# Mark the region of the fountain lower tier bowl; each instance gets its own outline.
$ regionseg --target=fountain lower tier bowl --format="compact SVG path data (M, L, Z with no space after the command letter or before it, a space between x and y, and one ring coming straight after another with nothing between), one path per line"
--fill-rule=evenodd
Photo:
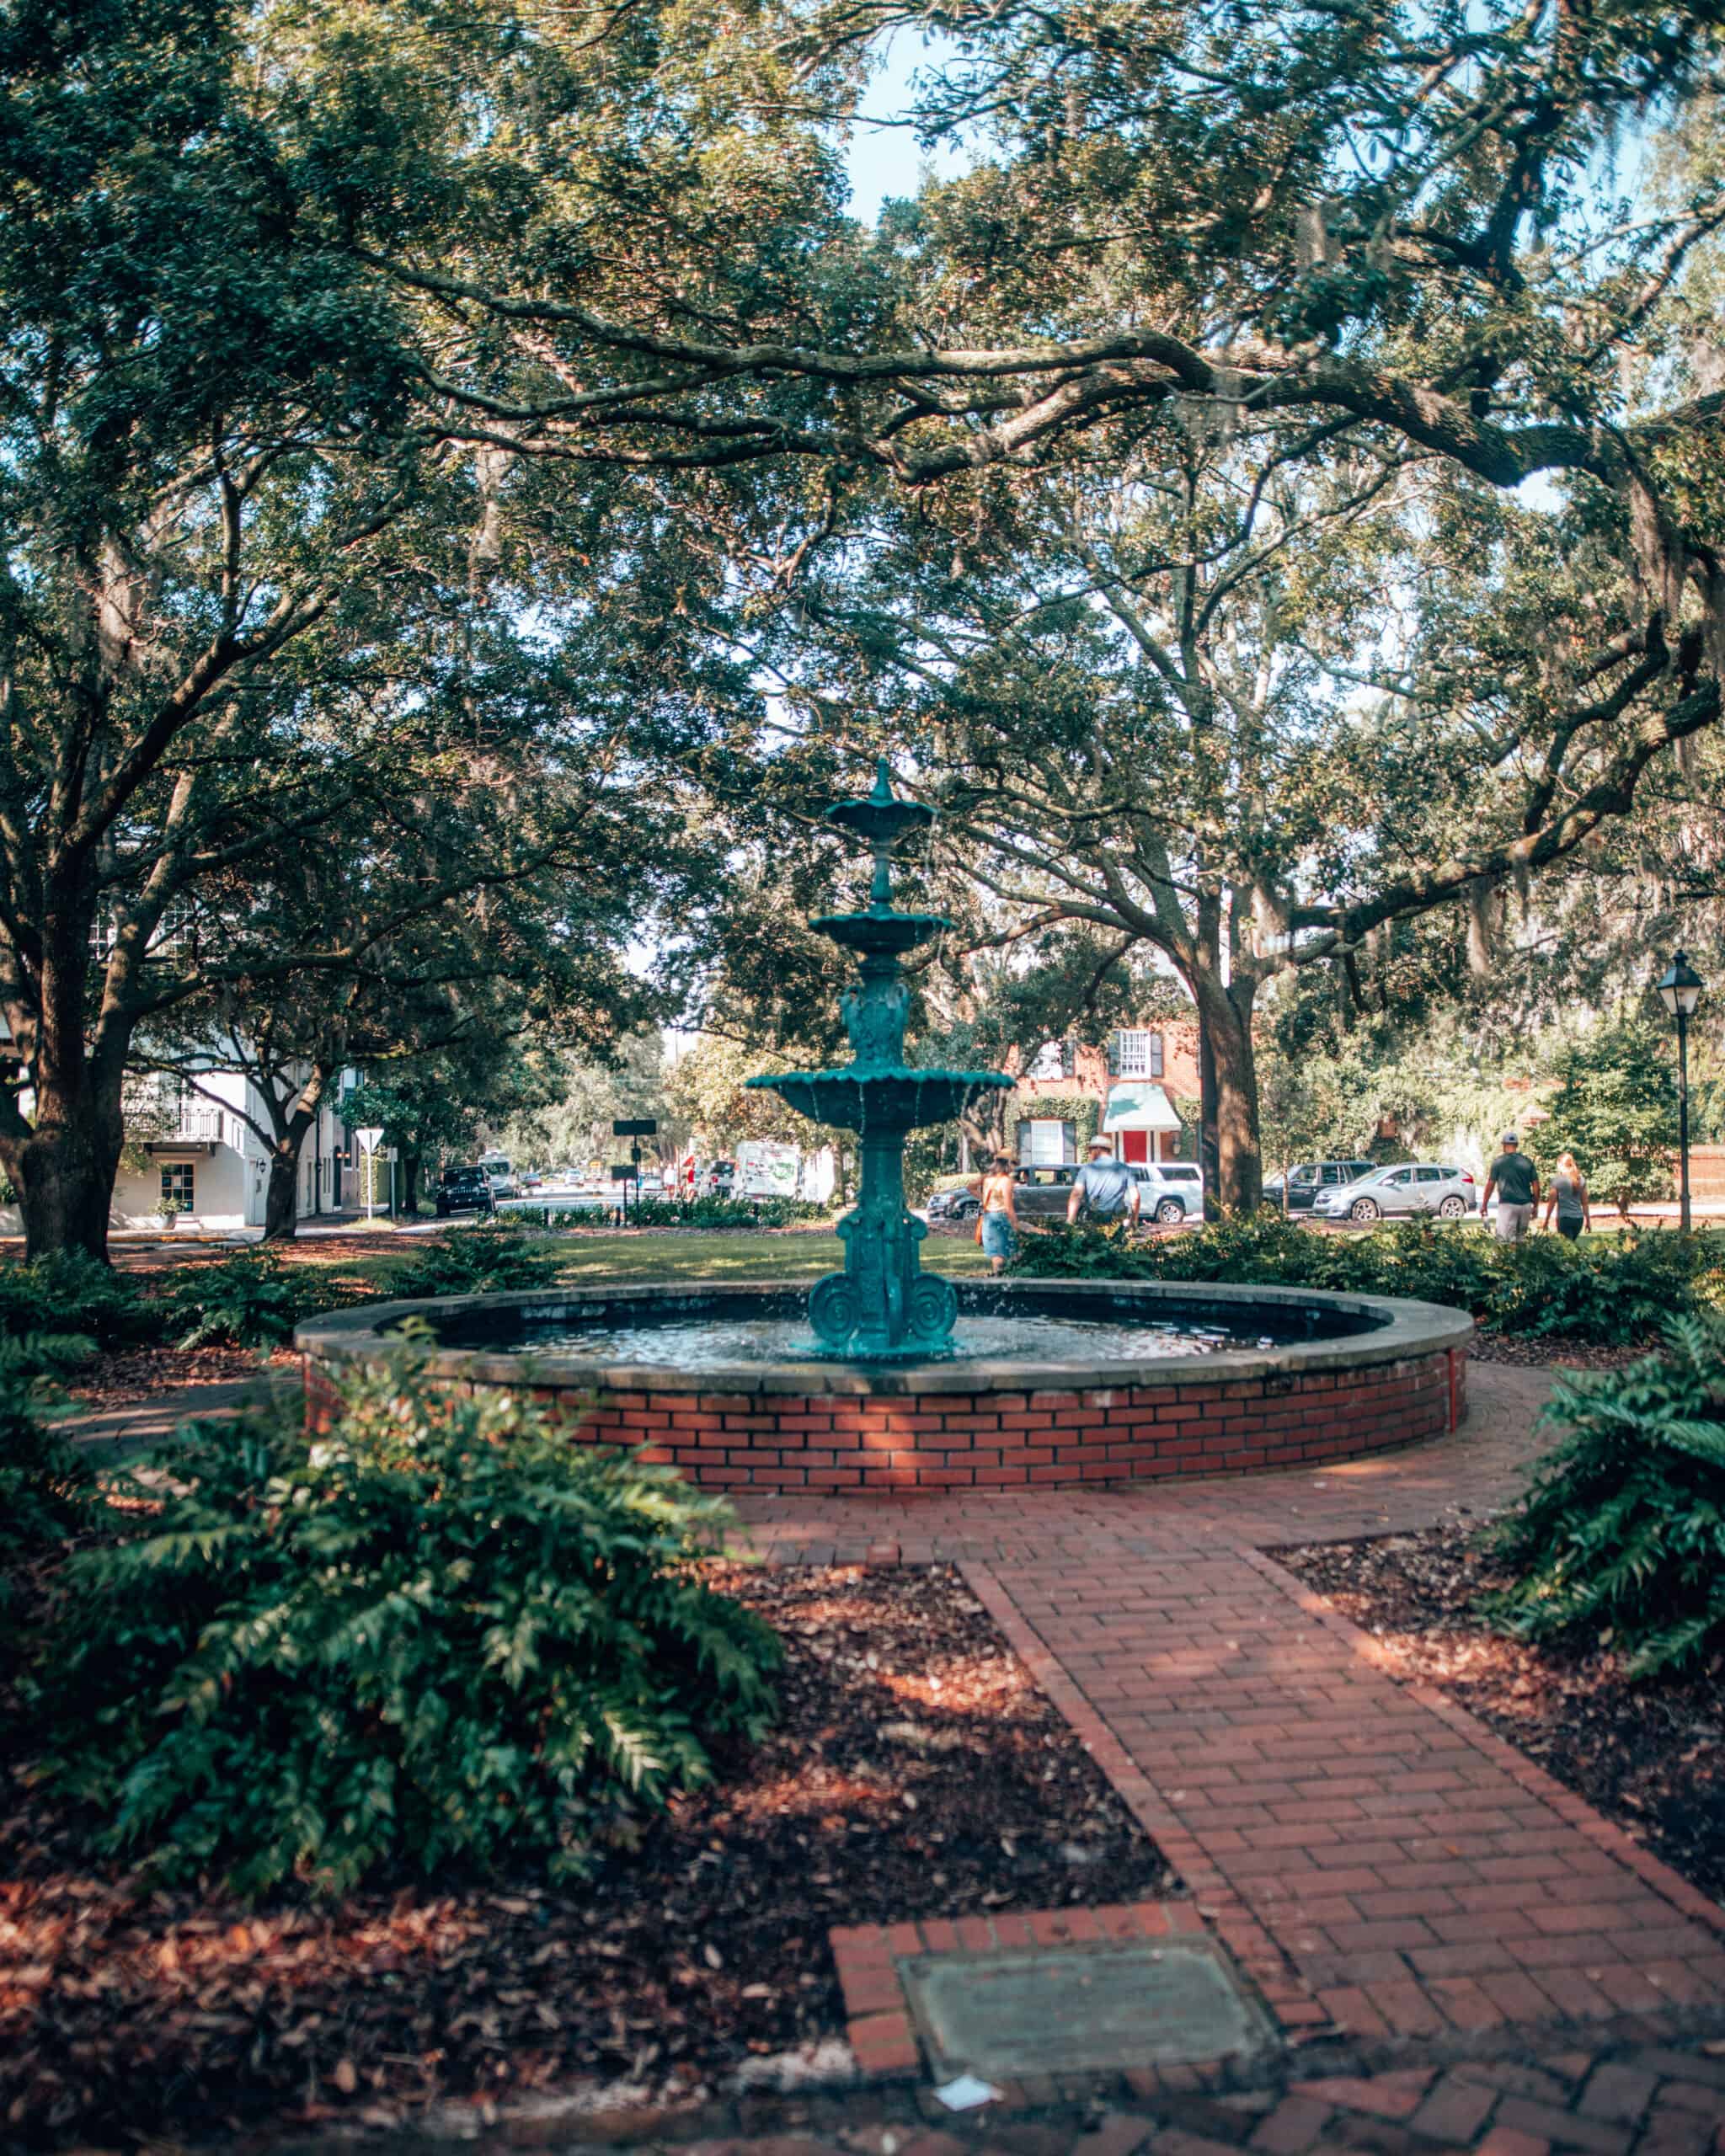
M1003 1073L858 1065L823 1071L800 1071L761 1076L746 1081L748 1087L774 1091L794 1110L817 1123L867 1134L900 1132L952 1120L980 1092L1012 1087L1015 1081Z
M337 1412L343 1378L417 1354L431 1386L496 1386L531 1395L578 1442L638 1447L700 1484L734 1492L887 1496L959 1490L1003 1492L1316 1466L1444 1435L1462 1418L1471 1320L1463 1313L1420 1303L1272 1288L1009 1280L960 1284L957 1353L947 1361L873 1365L814 1358L803 1292L776 1283L713 1288L606 1286L368 1305L312 1320L296 1336L306 1360L307 1413L320 1426ZM429 1351L410 1348L398 1329L413 1317L429 1321L439 1343Z

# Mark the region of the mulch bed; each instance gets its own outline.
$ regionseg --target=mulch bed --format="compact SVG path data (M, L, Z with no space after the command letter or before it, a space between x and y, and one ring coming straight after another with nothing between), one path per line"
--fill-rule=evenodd
M719 1781L605 1856L590 1883L553 1888L535 1877L381 1890L324 1908L281 1897L251 1908L222 1897L149 1892L118 1869L82 1862L67 1827L28 1796L0 1833L0 2137L32 2144L207 2136L263 2121L299 2126L344 2116L385 2126L438 2099L494 2100L576 2083L631 2081L651 2100L697 2097L745 2063L842 2034L845 2016L826 1936L829 1925L1160 1897L1177 1884L1159 1854L951 1568L757 1570L729 1566L715 1581L770 1620L788 1645L781 1724L759 1748L724 1759Z
M1381 1540L1278 1550L1269 1552L1347 1617L1384 1642L1405 1672L1438 1686L1714 1900L1725 1900L1725 1671L1716 1667L1685 1679L1659 1678L1632 1684L1610 1646L1528 1646L1487 1630L1473 1611L1479 1595L1506 1580L1472 1544L1477 1527L1446 1525Z
M1477 1331L1469 1343L1470 1359L1521 1367L1605 1370L1620 1369L1648 1354L1657 1343L1650 1339L1631 1344L1607 1346L1569 1338L1496 1335Z
M300 1358L288 1348L269 1353L260 1349L214 1346L190 1350L163 1347L137 1348L104 1353L81 1368L67 1390L71 1397L87 1408L104 1409L126 1405L199 1385L230 1382L258 1377L266 1368L297 1366Z

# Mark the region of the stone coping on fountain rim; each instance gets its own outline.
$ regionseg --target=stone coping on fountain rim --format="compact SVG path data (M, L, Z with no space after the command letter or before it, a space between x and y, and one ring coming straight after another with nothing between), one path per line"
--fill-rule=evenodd
M697 1370L603 1361L563 1351L531 1357L457 1345L425 1351L421 1366L430 1377L520 1387L598 1387L609 1393L895 1396L935 1394L1092 1393L1121 1388L1236 1385L1423 1358L1466 1348L1475 1327L1466 1313L1429 1303L1293 1288L1201 1283L1037 1280L957 1283L961 1310L999 1299L1023 1300L1028 1312L1132 1319L1166 1305L1318 1309L1369 1320L1371 1329L1335 1337L1253 1348L1099 1364L1087 1359L1037 1363L973 1358L866 1366L817 1358L716 1364ZM315 1317L296 1330L296 1349L323 1367L366 1362L403 1344L393 1330L416 1317L438 1329L482 1311L507 1313L535 1326L597 1321L609 1315L693 1316L720 1298L796 1309L806 1291L781 1281L691 1284L595 1283L579 1289L499 1292L370 1305Z

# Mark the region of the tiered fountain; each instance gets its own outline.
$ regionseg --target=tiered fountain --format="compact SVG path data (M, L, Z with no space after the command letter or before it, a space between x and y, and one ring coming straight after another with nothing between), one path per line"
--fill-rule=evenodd
M953 1118L973 1097L1013 1083L1004 1073L913 1068L903 1060L909 995L899 961L947 926L939 915L893 910L889 859L893 841L931 812L894 796L884 762L873 792L830 809L832 821L870 842L874 862L868 907L814 924L859 958L859 979L841 1005L854 1058L845 1068L755 1078L814 1122L857 1132L862 1160L859 1203L838 1225L846 1263L802 1299L779 1282L606 1283L361 1307L315 1319L297 1331L313 1421L335 1413L342 1374L403 1354L402 1327L430 1321L440 1345L422 1364L429 1382L512 1389L531 1395L579 1441L637 1446L699 1482L740 1492L873 1494L1017 1489L1306 1465L1358 1455L1454 1428L1463 1408L1468 1316L1427 1305L1292 1289L1163 1282L1025 1278L953 1283L921 1272L925 1226L905 1206L902 1155L909 1131Z
M1013 1086L1007 1073L910 1067L903 1060L910 995L900 973L900 958L952 926L943 915L897 912L891 905L890 851L900 835L930 824L932 810L893 795L887 761L881 759L872 793L830 808L829 820L865 838L873 850L873 867L867 910L816 917L811 926L859 957L859 981L840 1004L854 1060L841 1069L755 1077L748 1086L771 1090L812 1121L859 1134L862 1180L857 1204L836 1225L845 1249L845 1270L824 1276L809 1293L809 1314L821 1353L874 1361L950 1355L959 1299L951 1283L921 1270L920 1247L929 1230L905 1208L903 1177L905 1142L912 1129L953 1120L978 1094Z

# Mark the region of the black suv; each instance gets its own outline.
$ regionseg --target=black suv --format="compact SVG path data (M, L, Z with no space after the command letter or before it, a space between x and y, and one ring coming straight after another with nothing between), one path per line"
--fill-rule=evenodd
M458 1212L473 1211L490 1214L494 1209L494 1198L491 1182L484 1171L478 1167L447 1169L443 1172L435 1196L435 1211L440 1219Z
M1355 1159L1301 1163L1287 1171L1285 1206L1289 1213L1311 1211L1320 1189L1345 1185L1374 1171L1378 1164L1370 1160ZM1264 1193L1273 1200L1279 1200L1283 1194L1283 1177L1279 1175L1268 1180Z

